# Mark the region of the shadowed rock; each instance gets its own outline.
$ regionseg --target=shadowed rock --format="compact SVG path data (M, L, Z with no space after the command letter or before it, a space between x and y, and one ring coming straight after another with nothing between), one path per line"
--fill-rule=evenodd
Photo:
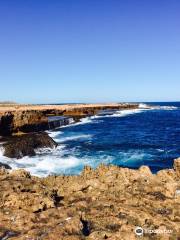
M35 154L35 149L42 148L53 148L57 146L57 143L46 133L30 133L24 135L12 137L7 143L3 144L4 150L4 156L11 158L21 158L25 156L34 156Z
M11 167L7 164L1 163L0 161L0 168L11 169Z

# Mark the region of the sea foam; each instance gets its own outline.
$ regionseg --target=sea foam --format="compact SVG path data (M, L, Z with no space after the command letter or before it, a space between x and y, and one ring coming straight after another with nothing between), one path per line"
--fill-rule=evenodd
M142 103L140 103L138 107L141 109L145 109L158 110L175 110L179 108L175 106L166 106L154 105L150 105Z
M92 135L88 134L83 134L79 135L76 135L67 137L63 137L59 138L58 143L69 141L81 139L88 139L92 138Z

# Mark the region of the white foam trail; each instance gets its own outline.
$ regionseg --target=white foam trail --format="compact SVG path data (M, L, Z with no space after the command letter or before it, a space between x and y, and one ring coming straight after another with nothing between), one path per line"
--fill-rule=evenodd
M128 162L126 163L134 162L139 161L137 162L142 161L143 161L144 157L147 157L148 154L147 153L133 152L129 152L125 153L122 153L122 157L121 161L124 163Z
M92 135L88 134L82 134L80 135L71 136L62 138L61 137L58 141L59 143L67 141L75 140L80 139L88 139L92 137Z
M164 106L156 105L152 106L154 105L149 105L142 103L140 103L139 106L140 109L144 109L159 110L175 110L179 108L175 106Z
M89 117L85 119L83 119L82 123L77 123L79 124L83 124L92 122L96 122L92 120L102 118L118 117L122 117L133 114L139 113L150 109L129 109L127 110L119 110L114 112L114 114L100 115L96 115Z
M124 110L118 111L114 114L111 116L116 117L122 117L134 114L140 113L144 111L144 109L132 109L130 110Z
M172 106L159 106L158 109L167 110L174 110L178 109L178 107Z

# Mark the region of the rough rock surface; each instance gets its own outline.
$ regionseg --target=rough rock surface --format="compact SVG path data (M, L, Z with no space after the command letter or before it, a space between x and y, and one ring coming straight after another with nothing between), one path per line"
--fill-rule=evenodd
M33 110L29 111L30 110L26 111L14 111L6 112L1 116L0 117L0 135L4 136L8 136L12 134L12 133L23 132L29 132L40 131L48 129L48 120L46 116L41 112Z
M174 165L174 169L164 170L159 171L156 175L152 174L148 167L143 166L138 170L131 170L127 168L121 168L114 166L108 166L100 165L96 170L86 167L80 176L51 176L44 178L33 177L27 172L23 170L18 170L10 172L4 169L0 169L0 235L1 239L7 239L11 236L13 240L83 240L99 240L108 239L112 240L155 239L178 239L180 236L180 181L179 177L180 171L179 167L180 159L176 159ZM145 233L140 238L135 235L134 230L137 226L151 230L161 231L161 234L153 233Z
M48 147L49 148L53 148L57 146L57 144L47 133L43 132L39 133L31 133L18 136L11 137L8 142L3 144L4 152L4 156L11 158L21 158L25 156L34 156L35 154L35 149L40 148Z

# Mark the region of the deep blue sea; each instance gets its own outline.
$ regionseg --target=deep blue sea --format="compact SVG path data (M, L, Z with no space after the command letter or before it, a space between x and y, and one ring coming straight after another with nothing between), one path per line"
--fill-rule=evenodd
M108 164L112 164L125 167L134 168L138 168L142 165L146 165L150 167L153 172L166 168L171 168L173 164L173 159L180 157L180 102L175 102L167 103L163 103L147 103L153 105L150 109L146 109L144 104L139 104L139 109L133 110L127 110L117 111L110 115L98 115L82 119L81 122L57 129L48 133L60 144L57 149L51 150L47 149L38 151L38 155L32 158L26 157L19 160L10 160L4 157L0 156L0 160L9 164L14 168L24 167L33 174L43 176L50 174L79 174L85 165L89 165L95 168L101 163Z

